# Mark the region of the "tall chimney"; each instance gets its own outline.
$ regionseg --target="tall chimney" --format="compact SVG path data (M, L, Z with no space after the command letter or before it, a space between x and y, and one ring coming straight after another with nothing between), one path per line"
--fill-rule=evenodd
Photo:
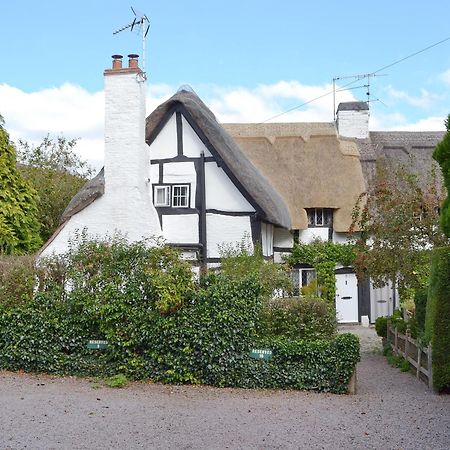
M145 142L145 122L146 118L145 99L145 77L138 65L138 55L130 54L128 67L122 67L122 55L113 55L112 68L104 70L105 114L105 156L104 161L105 197L113 201L116 206L112 209L110 221L117 224L117 228L131 235L143 234L143 230L153 230L152 234L156 235L155 230L160 230L160 225L156 211L151 200L151 185L149 181L150 165L149 148Z
M366 102L346 102L338 104L336 124L339 136L348 137L363 139L369 137L369 108Z

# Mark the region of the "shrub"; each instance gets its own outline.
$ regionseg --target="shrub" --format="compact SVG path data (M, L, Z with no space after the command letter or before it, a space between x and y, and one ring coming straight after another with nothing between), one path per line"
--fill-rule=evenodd
M34 257L30 256L0 256L0 305L8 307L19 304L23 302L28 302L32 299L35 276Z
M417 320L418 329L422 332L424 331L425 327L426 308L428 292L428 289L424 288L421 289L417 289L415 293L414 299L415 305L415 316Z
M127 384L128 380L126 376L122 374L118 374L112 376L105 379L105 385L112 388L121 388L125 386Z
M450 247L445 247L434 250L430 283L429 294L427 302L425 336L431 341L433 352L432 362L433 366L433 384L438 391L442 390L446 390L450 388L450 354L449 350L450 346Z
M0 368L12 370L43 371L50 373L92 375L105 377L121 374L129 379L151 378L156 381L172 383L203 383L218 386L297 388L343 393L359 358L359 345L357 337L341 335L332 340L308 341L283 337L261 337L256 333L262 307L261 284L258 277L251 276L236 280L219 273L211 273L202 278L200 285L193 284L189 265L178 259L175 251L165 247L147 248L144 243L126 244L119 239L108 242L83 241L63 256L43 262L40 271L39 290L31 301L8 308L0 305ZM249 350L260 347L273 349L273 359L267 362L251 359ZM87 350L86 345L89 339L107 339L108 347L105 351Z
M337 325L335 310L326 300L317 297L303 298L275 298L265 303L261 313L261 319L259 331L260 335L269 337L282 336L294 339L307 339L312 340L321 339L330 340L336 335Z
M378 336L385 338L387 338L387 331L388 317L378 317L375 322L375 329L376 331Z

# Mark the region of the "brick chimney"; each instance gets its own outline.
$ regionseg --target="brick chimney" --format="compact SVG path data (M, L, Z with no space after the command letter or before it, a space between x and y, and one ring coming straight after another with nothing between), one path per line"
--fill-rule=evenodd
M369 108L366 102L345 102L339 104L337 111L336 127L339 135L345 137L349 137L363 139L369 137Z

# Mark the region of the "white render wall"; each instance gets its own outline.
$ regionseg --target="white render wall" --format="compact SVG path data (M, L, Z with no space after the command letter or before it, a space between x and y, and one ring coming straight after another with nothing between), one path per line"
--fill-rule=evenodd
M79 232L85 229L88 235L99 237L111 236L118 232L132 241L161 235L161 229L156 211L151 200L151 185L148 181L149 169L149 155L144 136L145 130L145 83L140 81L138 73L134 70L105 74L105 190L104 195L70 218L63 228L41 253L41 257L66 251L70 240Z
M262 250L263 256L273 256L274 236L274 224L262 223L261 226L261 240Z
M288 230L282 228L276 227L274 229L274 241L273 245L276 247L289 248L293 248L294 241L292 231Z
M177 139L176 118L176 114L174 113L153 141L150 146L149 159L159 159L172 158L177 156Z
M358 138L363 139L369 136L369 110L353 111L349 111L338 111L337 122L338 132L340 136Z
M206 158L212 155L200 139L194 129L190 125L182 115L183 144L183 152L184 156L191 157L200 157L202 151Z
M317 239L324 241L328 241L328 237L329 229L328 227L312 227L299 231L299 242L308 244Z
M191 183L190 198L190 206L195 208L196 180L196 174L195 167L193 162L175 162L173 163L165 163L163 166L163 183L167 183L184 184Z
M170 243L199 243L199 237L198 226L199 216L196 214L178 214L174 215L162 215L162 222L164 233L164 238Z
M207 234L207 248L208 258L217 258L221 256L219 250L220 246L224 245L231 245L234 247L244 239L246 243L250 245L253 252L253 245L251 239L251 224L249 216L228 216L208 213L206 214Z
M254 212L255 210L233 183L222 169L214 162L207 162L205 165L205 180L206 202L206 209L215 209L228 212Z

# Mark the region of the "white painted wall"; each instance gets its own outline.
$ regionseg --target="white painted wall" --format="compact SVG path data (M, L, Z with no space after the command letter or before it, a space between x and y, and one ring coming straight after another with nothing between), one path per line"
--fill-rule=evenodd
M370 285L370 297L371 317L371 321L374 322L378 317L382 317L392 315L394 308L394 293L391 282L384 286L379 288L374 287L371 280Z
M192 208L195 207L196 179L196 174L195 167L193 162L176 162L172 163L165 163L163 166L163 183L169 183L184 184L191 183L190 200L190 204Z
M274 230L274 241L273 245L276 247L291 248L293 248L294 241L293 238L293 234L290 230L282 229L284 228L275 227Z
M177 156L177 141L176 118L175 112L170 118L166 124L162 129L150 146L150 157L153 161L153 159L161 159L172 158Z
M332 238L334 243L338 243L345 244L354 242L354 240L350 239L348 233L340 233L333 231L333 236Z
M299 242L306 243L306 244L310 243L316 239L320 239L323 241L328 241L328 230L330 230L326 227L313 227L302 230L299 231Z
M251 227L250 218L247 216L228 216L208 213L206 214L207 236L207 257L214 258L220 257L219 250L219 246L225 244L234 246L242 241L243 238L250 237L248 242L253 252L253 246L251 242Z
M200 157L202 151L205 157L212 155L200 139L194 130L183 116L182 117L183 141L183 154L188 157Z
M226 174L215 162L206 162L205 167L206 205L206 209L216 209L229 212L254 212L255 210L252 206L239 191Z
M162 215L162 221L163 235L168 243L198 243L199 241L198 224L199 218L197 214L179 214L175 215Z
M274 231L274 227L273 224L263 223L261 225L261 234L262 248L263 256L272 256L273 254Z
M340 136L358 138L367 138L369 135L369 110L353 111L344 111L338 111L337 116L337 122L338 132Z
M41 256L47 256L53 253L62 253L68 249L68 242L78 231L87 230L88 235L102 237L119 232L131 241L162 235L157 214L151 200L151 185L148 181L149 167L149 155L144 136L145 128L145 83L141 82L136 71L122 71L118 73L105 75L105 191L104 195L76 214L69 220L61 231L47 247L42 251Z
M285 259L284 258L289 256L291 254L287 252L274 252L274 262L277 263L284 263Z

